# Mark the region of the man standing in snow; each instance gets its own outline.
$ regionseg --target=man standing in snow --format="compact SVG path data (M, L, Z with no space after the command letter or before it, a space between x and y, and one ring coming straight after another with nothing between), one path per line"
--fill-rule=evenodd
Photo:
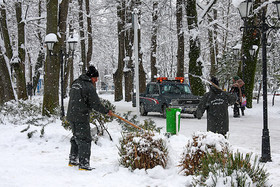
M96 92L96 88L94 86L97 81L99 76L98 72L94 66L89 66L87 73L82 75L77 79L73 83L70 92L70 97L68 107L67 115L67 119L70 123L73 134L73 136L70 141L71 143L71 148L69 158L69 166L79 166L79 170L85 170L89 171L94 169L90 167L91 143L92 139L90 132L90 124L89 126L90 113L92 109L104 114L112 115L112 111L106 108L102 105L98 96Z
M212 132L221 134L225 136L226 134L229 130L229 124L228 107L229 105L233 105L236 101L237 98L234 94L222 91L221 89L218 89L219 83L217 79L218 78L212 77L211 82L218 86L216 87L211 85L210 87L210 91L205 94L201 100L198 106L197 112L196 114L198 119L201 119L205 110L207 110L207 131L211 131Z

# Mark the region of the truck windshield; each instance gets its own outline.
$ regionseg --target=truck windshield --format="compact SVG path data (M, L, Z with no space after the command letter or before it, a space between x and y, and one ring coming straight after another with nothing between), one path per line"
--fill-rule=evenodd
M163 84L165 85L161 85L161 89L162 93L175 94L190 94L191 92L188 85L184 84Z

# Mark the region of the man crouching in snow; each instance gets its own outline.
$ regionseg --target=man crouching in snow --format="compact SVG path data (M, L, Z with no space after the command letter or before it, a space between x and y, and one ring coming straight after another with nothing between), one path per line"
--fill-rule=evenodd
M236 102L237 98L234 94L223 91L222 90L218 88L219 84L218 79L212 76L211 81L211 82L218 86L216 87L210 84L210 91L206 93L205 94L201 100L198 106L197 112L196 114L198 119L201 119L205 110L207 110L207 131L211 131L212 132L221 134L225 136L226 134L229 130L229 124L228 105L232 105Z

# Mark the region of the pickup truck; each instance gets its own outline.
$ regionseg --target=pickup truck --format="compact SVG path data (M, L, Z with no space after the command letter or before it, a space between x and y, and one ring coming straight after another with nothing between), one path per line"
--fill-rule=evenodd
M148 83L146 89L145 93L139 93L140 107L140 115L145 116L150 112L160 112L166 119L166 108L170 107L171 108L180 108L182 113L193 114L196 118L196 113L197 107L201 99L201 96L196 96L192 94L189 85L185 83L183 78L177 78L174 80L169 80L165 77L157 78L157 82L152 82ZM135 93L134 92L132 103L132 107L136 107Z

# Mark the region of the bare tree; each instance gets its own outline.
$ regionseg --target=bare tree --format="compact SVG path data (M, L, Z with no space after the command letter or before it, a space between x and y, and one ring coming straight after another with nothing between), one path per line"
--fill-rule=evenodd
M40 75L43 72L38 70L42 69L45 59L44 44L42 34L40 28L37 28L37 30L36 35L39 41L40 45L36 62L34 70L33 83L33 91L34 93L36 89L36 85L37 85L39 81ZM38 17L40 18L42 15L42 0L39 0L38 5ZM41 19L38 19L37 24L37 25L41 25Z
M156 81L155 76L157 76L157 69L156 65L157 61L156 57L157 51L157 43L158 25L158 1L154 1L153 4L152 22L152 28L151 45L151 58L150 56L151 62L151 81Z
M18 39L17 37L18 43L17 45L18 49L18 63L13 63L14 68L16 77L17 85L17 91L18 99L24 99L24 100L28 99L27 94L26 87L25 68L25 58L26 54L25 47L25 23L22 18L23 17L22 12L22 3L19 1L17 1L16 3L15 1L16 17L18 29Z
M3 42L4 46L0 46L0 105L8 101L15 99L14 92L13 90L10 76L9 71L5 57L6 55L8 61L10 61L12 57L12 49L7 24L7 20L5 3L1 4L0 5L0 10L1 14L0 19L0 26L1 24L0 31L0 37L1 35L0 40L1 45ZM3 48L5 48L6 53L3 53Z
M13 90L10 77L9 71L7 66L6 61L3 54L1 48L2 48L0 45L0 105L1 105L6 102L11 100L15 99Z
M217 24L214 24L213 27L209 28L208 31L209 46L210 54L211 67L210 70L210 76L216 76L217 70L217 60L218 50L217 33ZM208 19L209 23L214 22L216 19L217 21L217 10L214 8L211 15L208 12Z
M81 50L81 59L83 63L83 65L82 72L85 73L88 66L86 59L86 55L85 38L84 24L83 7L83 0L78 0L79 6L79 24L80 34Z
M128 5L127 3L125 17L125 25L126 23L125 30L125 65L126 67L124 72L125 92L125 101L129 102L130 101L132 100L133 84L133 77L134 79L133 72L133 62L132 57L133 51L132 49L134 41L133 42L134 36L134 34L132 26L132 13L134 6L134 1L130 1Z
M125 50L125 42L124 44L125 38L125 34L124 30L125 22L125 0L120 0L118 1L117 2L117 15L119 19L118 22L118 46L119 50L118 59L118 67L116 71L113 75L115 91L115 101L121 101L123 98L123 89L122 85L123 75L124 64Z
M87 27L87 45L88 43L87 52L87 56L86 61L88 65L91 62L93 49L92 36L92 27L90 11L90 4L89 0L85 0L86 10Z
M196 0L187 0L185 1L186 7L187 18L188 24L188 30L190 31L189 46L190 44L189 51L189 79L191 87L193 94L198 95L202 95L205 93L205 89L201 79L198 77L202 75L202 62L198 61L198 60L200 56L200 43L199 39L197 35L191 34L198 31L198 25L196 5Z
M9 60L11 60L13 55L11 42L10 40L10 36L9 31L7 25L7 18L6 7L6 3L2 3L1 5L0 3L0 9L1 13L0 20L1 25L0 23L3 38L6 52L6 56L7 56Z
M177 57L177 77L184 77L184 35L182 19L183 17L183 0L177 0L176 5L176 10L177 28L177 36L178 40Z
M59 60L60 46L58 45L54 45L53 54L55 55L51 55L51 53L47 53L47 56L46 61L44 65L44 72L45 70L44 79L44 86L43 107L43 113L41 114L49 116L52 114L56 114L59 104L59 96L58 92L59 88L59 81L60 65ZM46 2L47 13L47 17L46 34L52 33L56 34L58 31L58 13L57 15L58 9L58 1L56 0L50 0Z

